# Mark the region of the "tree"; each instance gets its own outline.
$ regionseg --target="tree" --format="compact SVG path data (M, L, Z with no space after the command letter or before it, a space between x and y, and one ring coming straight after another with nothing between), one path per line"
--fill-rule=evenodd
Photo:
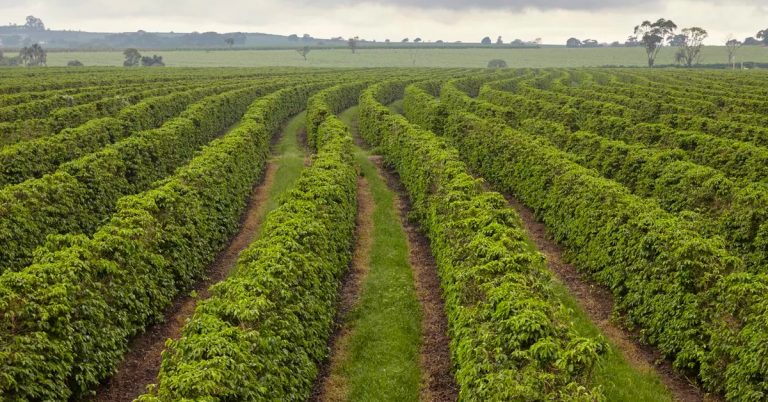
M43 31L45 30L45 26L42 20L31 15L26 17L26 20L25 27L30 30Z
M590 48L594 48L599 47L599 44L597 40L591 39L587 39L583 41L581 45L583 47Z
M748 46L755 46L760 45L763 43L757 39L753 37L749 37L744 39L743 45Z
M160 67L165 66L162 56L154 55L150 57L148 56L141 57L141 65L147 67Z
M639 43L645 48L647 56L648 67L653 67L658 53L665 43L669 42L672 38L677 27L675 23L660 17L656 22L645 21L641 24L635 27L634 34L640 38Z
M767 28L760 31L756 34L756 38L762 40L763 44L768 45L768 28Z
M412 41L415 43L421 43L422 41L423 40L419 37L416 38Z
M486 36L481 40L481 44L485 45L489 45L492 44L490 37Z
M235 43L234 38L227 38L226 37L225 42L231 49L233 47L234 43Z
M669 43L670 46L675 47L682 47L684 44L686 40L686 36L685 35L681 33L673 36Z
M306 62L307 60L307 55L310 53L311 49L309 46L304 46L303 48L297 49L296 50L303 58Z
M126 67L135 67L140 65L142 57L138 50L134 48L128 48L123 52L125 59L123 65Z
M496 43L498 45L502 45L504 43L502 39L502 36L498 36Z
M573 38L569 38L566 43L566 47L571 48L577 48L582 46L582 42L579 39L572 37Z
M708 37L707 31L699 27L692 27L682 29L682 35L684 39L680 47L679 53L681 53L684 64L689 67L698 62L704 39Z
M288 36L288 40L294 42L298 41L299 40L298 35L294 34L292 34Z
M625 42L624 45L628 47L636 47L640 46L640 43L635 36L629 36Z
M70 60L72 61L68 61L67 66L70 67L80 67L84 66L83 63L78 60Z
M735 69L736 57L736 53L743 43L736 39L729 37L725 44L728 54L728 63L731 64L733 69Z
M303 42L311 42L313 39L313 37L308 34L304 33L306 34L303 34L302 39Z
M47 59L47 52L38 44L36 43L31 46L22 48L19 54L19 58L24 65L29 66L37 66L46 65Z
M503 60L499 59L494 59L489 61L487 66L489 69L493 69L506 68L508 67L507 63Z
M405 38L401 40L401 43L407 43L409 42L409 38Z
M359 37L355 36L354 38L349 38L348 42L348 46L353 54L355 54L357 50L358 46Z

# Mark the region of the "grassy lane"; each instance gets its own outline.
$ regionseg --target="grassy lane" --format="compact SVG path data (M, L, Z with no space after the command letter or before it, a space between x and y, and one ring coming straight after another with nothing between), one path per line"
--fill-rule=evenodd
M356 147L356 158L363 177L367 180L374 207L373 211L370 250L367 260L366 274L361 285L360 298L343 323L344 348L331 364L330 382L343 385L343 389L331 394L325 393L326 400L376 401L419 401L421 378L419 363L419 353L421 341L421 312L415 289L413 273L409 261L409 246L395 206L395 195L379 175L367 152ZM341 115L342 119L354 129L355 110L351 109Z
M607 341L609 347L607 352L600 360L593 373L592 383L601 388L608 401L668 402L676 399L665 385L656 369L650 363L645 351L640 350L627 333L611 322L611 305L602 289L593 288L590 283L579 278L574 267L564 263L561 249L548 237L544 234L546 230L541 223L536 222L531 210L524 210L520 204L512 203L522 218L523 227L528 234L530 247L544 253L549 267L555 273L553 291L565 307L572 311L571 321L580 335L593 338L601 336ZM584 306L590 306L591 313L586 310ZM567 286L564 280L571 282Z
M289 121L284 130L282 137L275 147L273 154L275 157L271 159L269 163L274 163L277 167L272 185L269 190L264 216L278 206L280 196L287 190L291 188L300 175L305 165L305 161L307 154L299 139L305 129L305 122L306 112L302 112Z
M608 338L609 349L606 354L601 360L601 364L595 369L593 379L594 383L602 387L608 401L644 401L653 402L673 401L674 399L653 368L642 363L630 363L624 356L628 351L622 350L614 340ZM566 307L573 311L572 320L578 333L584 336L595 337L602 333L590 319L574 297L563 284L558 282L554 288L556 293Z

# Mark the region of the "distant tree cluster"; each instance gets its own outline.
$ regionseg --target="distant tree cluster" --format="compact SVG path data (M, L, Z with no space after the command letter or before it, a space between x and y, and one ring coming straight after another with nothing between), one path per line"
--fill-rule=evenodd
M634 36L630 36L628 42L637 43L645 48L649 67L653 67L657 56L661 48L666 45L677 48L675 55L675 63L689 67L700 62L701 52L705 40L709 34L704 28L698 27L683 28L680 32L676 33L678 26L672 21L661 18L654 22L646 21L634 28ZM768 28L756 32L756 37L746 38L743 42L729 36L726 40L725 45L728 55L728 62L734 69L736 65L736 54L743 45L768 45Z
M597 40L591 39L580 40L572 37L566 41L566 47L571 48L594 48L600 46Z
M45 66L47 63L47 52L38 44L36 43L31 46L25 47L20 50L19 55L19 59L21 63L27 66Z
M25 28L29 30L40 31L44 31L45 29L45 25L41 19L35 17L31 15L26 17L26 22L24 26Z
M220 48L224 44L231 48L236 45L245 45L247 36L243 33L236 33L222 34L214 32L195 32L171 36L168 36L140 30L136 32L120 33L107 35L103 41L94 43L94 45L118 48L127 48L131 47L144 48Z
M533 41L529 41L527 42L520 39L515 39L509 42L509 45L516 46L533 46L541 44L541 38L537 38ZM494 43L488 35L482 39L480 43L483 45L490 45L494 44ZM502 36L498 36L496 40L494 45L500 46L505 44ZM438 41L435 43L443 43L443 41ZM460 41L455 43L461 43Z
M160 67L165 66L162 56L155 55L151 56L142 56L138 50L134 48L129 48L123 52L125 59L123 65L126 67L136 67L140 66L149 67Z

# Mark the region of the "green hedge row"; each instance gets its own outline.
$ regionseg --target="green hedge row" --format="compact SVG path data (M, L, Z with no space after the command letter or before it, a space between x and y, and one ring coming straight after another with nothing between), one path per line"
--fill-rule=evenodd
M441 134L444 120L447 116L445 110L437 99L443 81L432 80L407 86L405 91L403 107L405 115L408 121L418 125L427 130L437 134Z
M639 328L643 339L674 359L675 367L698 375L708 389L724 393L732 400L762 400L768 393L768 354L764 348L768 339L768 316L764 294L768 287L767 275L743 273L742 261L730 255L721 240L703 237L683 221L662 210L655 204L629 194L626 188L604 178L570 160L569 156L540 139L519 131L514 131L500 123L482 119L458 110L451 110L445 129L446 135L453 139L470 165L501 189L515 195L532 208L548 227L556 240L567 247L569 259L611 288L616 298L616 309L625 315L626 323Z
M518 86L520 95L492 89L490 85L483 88L480 97L502 106L506 106L516 110L549 95L553 102L559 95L561 104L569 104L574 106L577 125L573 124L574 118L565 118L542 108L538 116L544 118L554 116L572 129L583 129L624 141L637 142L668 148L680 148L688 153L692 161L718 169L737 180L768 182L768 150L754 144L742 141L748 138L732 139L739 134L734 133L722 138L718 136L695 131L682 131L673 127L685 122L685 118L664 116L669 114L673 116L693 114L704 118L717 115L717 110L702 111L695 107L690 107L691 113L682 113L673 106L695 103L696 99L677 99L655 112L657 119L663 123L672 123L673 128L663 124L650 123L640 124L636 123L651 120L632 118L640 112L618 113L610 111L624 106L609 102L593 101L593 93L584 94L585 98L576 98L558 93L557 90L574 92L578 90L564 84L551 85L556 91L545 91L523 85ZM638 97L649 96L650 92L639 85L635 92L628 92L628 96ZM584 108L583 104L594 103L598 108ZM510 123L516 126L516 119L509 119ZM606 85L609 91L614 87ZM537 97L530 101L529 97ZM526 113L530 118L533 114Z
M159 127L166 120L180 113L193 102L197 101L204 97L223 92L225 88L213 86L146 99L135 105L127 105L123 103L119 110L114 110L115 117L96 118L100 113L94 113L79 127L66 129L55 135L16 143L0 149L0 188L6 185L20 183L31 178L38 178L55 170L60 164L97 150L108 144L116 142L136 132Z
M319 127L331 117L356 103L362 90L369 84L365 81L361 81L346 85L341 85L331 90L323 91L310 99L307 108L307 144L312 148L317 148L317 144L322 141L319 131Z
M352 154L351 138L345 125L333 115L327 115L324 122L310 121L318 149L311 166L304 170L294 187L282 199L279 207L268 215L260 236L240 257L234 275L211 288L212 298L200 303L180 339L169 343L164 355L158 384L138 400L145 402L190 400L251 401L261 400L300 401L309 399L320 361L326 358L340 279L351 261L356 211L356 174ZM341 110L355 101L344 95L360 87L357 83L333 87L314 96L309 105L327 110ZM318 111L309 110L307 115L318 116Z
M208 145L187 165L146 192L122 198L113 217L91 237L69 235L58 237L39 252L33 265L20 272L7 272L0 277L0 395L9 400L62 400L83 395L111 374L127 349L128 341L149 324L162 318L162 313L178 292L186 288L198 278L238 228L241 214L253 185L262 175L273 130L290 115L302 110L311 88L284 89L256 101L235 129ZM237 92L239 100L251 97L253 90ZM221 98L221 106L236 107L232 103Z
M661 124L635 124L625 119L613 117L595 117L587 122L582 128L604 136L629 142L638 142L648 145L665 148L679 148L685 151L691 160L702 165L709 166L721 171L735 180L761 182L768 183L768 149L744 142L691 131L680 131Z
M661 116L661 122L672 128L679 130L694 131L721 137L747 142L764 147L768 146L768 128L764 127L726 120L721 120L709 118L701 116L668 114Z
M605 138L589 132L569 132L559 124L538 120L528 120L521 123L520 130L544 137L561 149L576 156L575 161L584 166L595 169L603 176L621 183L636 195L655 198L665 210L675 213L691 211L704 213L698 218L687 216L686 219L693 220L694 226L703 232L720 235L727 241L727 246L733 253L743 257L749 270L755 272L768 272L768 183L744 183L731 180L717 170L687 161L686 153L680 149L671 150L655 149Z
M178 117L168 121L160 128L139 133L102 149L60 166L56 172L17 185L7 186L0 191L0 271L21 269L30 263L35 248L41 245L48 234L79 233L92 233L114 209L117 198L145 190L155 181L167 176L192 158L200 147L218 136L238 121L251 102L265 91L257 85L205 98L191 106Z
M743 257L752 272L766 272L768 262L768 183L729 179L717 170L703 165L704 156L693 158L685 150L672 147L665 149L653 149L635 144L627 144L585 132L570 133L569 127L572 123L571 114L554 112L540 113L543 109L528 106L533 102L518 95L504 94L506 107L471 98L451 82L443 86L442 99L447 104L489 118L498 118L528 132L546 137L571 153L582 154L577 162L599 170L603 175L620 182L639 195L657 198L665 208L673 212L688 210L708 212L715 220L696 219L696 228L705 232L722 235L733 252ZM600 116L593 117L585 111L580 119L584 127L618 138L630 137L635 130L649 137L655 131L654 142L664 141L664 136L674 130L664 128L659 124L646 124L634 125L630 119ZM756 160L762 160L757 153L760 149L749 144L739 143L752 152L745 155L724 144L710 152L735 161L743 158L752 163L739 167L754 172L766 169ZM554 121L551 125L531 118ZM723 139L726 143L735 141ZM512 103L516 99L520 104Z
M392 114L384 105L401 96L400 85L379 84L365 91L361 98L361 126L364 139L382 150L387 162L396 169L413 203L415 214L428 235L438 266L447 312L452 353L461 400L601 400L601 391L588 389L589 375L606 346L602 341L576 336L566 311L552 291L552 276L545 266L543 256L531 247L521 226L520 218L501 195L483 189L482 182L473 178L453 148L430 132L414 127L405 118Z
M4 107L0 107L0 122L6 122L20 120L40 118L47 118L59 108L70 108L89 103L91 103L126 94L147 88L144 84L134 84L125 86L103 87L84 88L80 91L69 94L63 94L19 104Z
M202 86L198 83L177 83L173 85L158 85L148 89L144 87L131 87L132 90L103 98L95 101L70 107L63 107L52 111L39 118L30 118L12 121L0 122L0 146L9 146L24 141L32 140L58 133L62 130L79 126L92 119L114 116L122 110L147 98L166 95L173 93L190 90Z

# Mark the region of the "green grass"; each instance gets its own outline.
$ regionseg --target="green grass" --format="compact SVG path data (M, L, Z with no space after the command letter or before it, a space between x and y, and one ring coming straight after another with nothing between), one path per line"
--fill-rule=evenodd
M368 273L362 286L360 299L357 306L349 315L345 324L350 328L349 345L345 360L341 362L339 373L346 379L348 401L417 401L419 397L420 380L419 351L421 341L420 308L416 295L413 275L409 262L409 252L405 233L394 205L394 194L378 174L375 166L368 158L368 153L356 147L356 159L362 174L368 181L375 206L373 212L372 244L369 259ZM342 113L342 120L355 127L357 107Z
M485 68L490 59L501 59L506 61L509 67L581 67L610 65L645 66L646 60L644 50L640 48L598 48L570 49L562 47L546 47L538 49L498 49L491 46L487 49L363 49L354 54L344 49L316 49L309 54L306 63L295 50L233 50L147 51L143 53L161 55L168 66L181 67L211 67L228 66L235 67L270 66L351 67L473 67ZM65 66L69 60L79 60L87 66L121 66L124 59L121 51L73 52L48 52L48 66ZM739 61L768 62L768 48L757 46L746 46L739 50L737 57ZM724 46L707 46L702 51L702 63L727 63L727 53ZM657 64L670 64L674 62L675 49L667 47L658 55Z
M601 360L593 375L593 384L601 386L608 401L646 401L651 402L674 401L673 397L653 369L643 369L632 365L623 357L620 349L614 343L609 341L609 348L607 353ZM556 282L554 287L556 294L565 306L573 311L571 318L577 332L583 336L595 337L600 336L601 332L589 318L583 309L562 283Z
M268 193L267 205L265 209L265 214L267 214L279 205L280 197L283 193L292 187L304 168L304 161L306 153L299 141L299 133L304 129L306 113L302 112L291 119L286 125L283 130L283 135L279 142L277 143L273 152L274 158L277 168L272 186Z

